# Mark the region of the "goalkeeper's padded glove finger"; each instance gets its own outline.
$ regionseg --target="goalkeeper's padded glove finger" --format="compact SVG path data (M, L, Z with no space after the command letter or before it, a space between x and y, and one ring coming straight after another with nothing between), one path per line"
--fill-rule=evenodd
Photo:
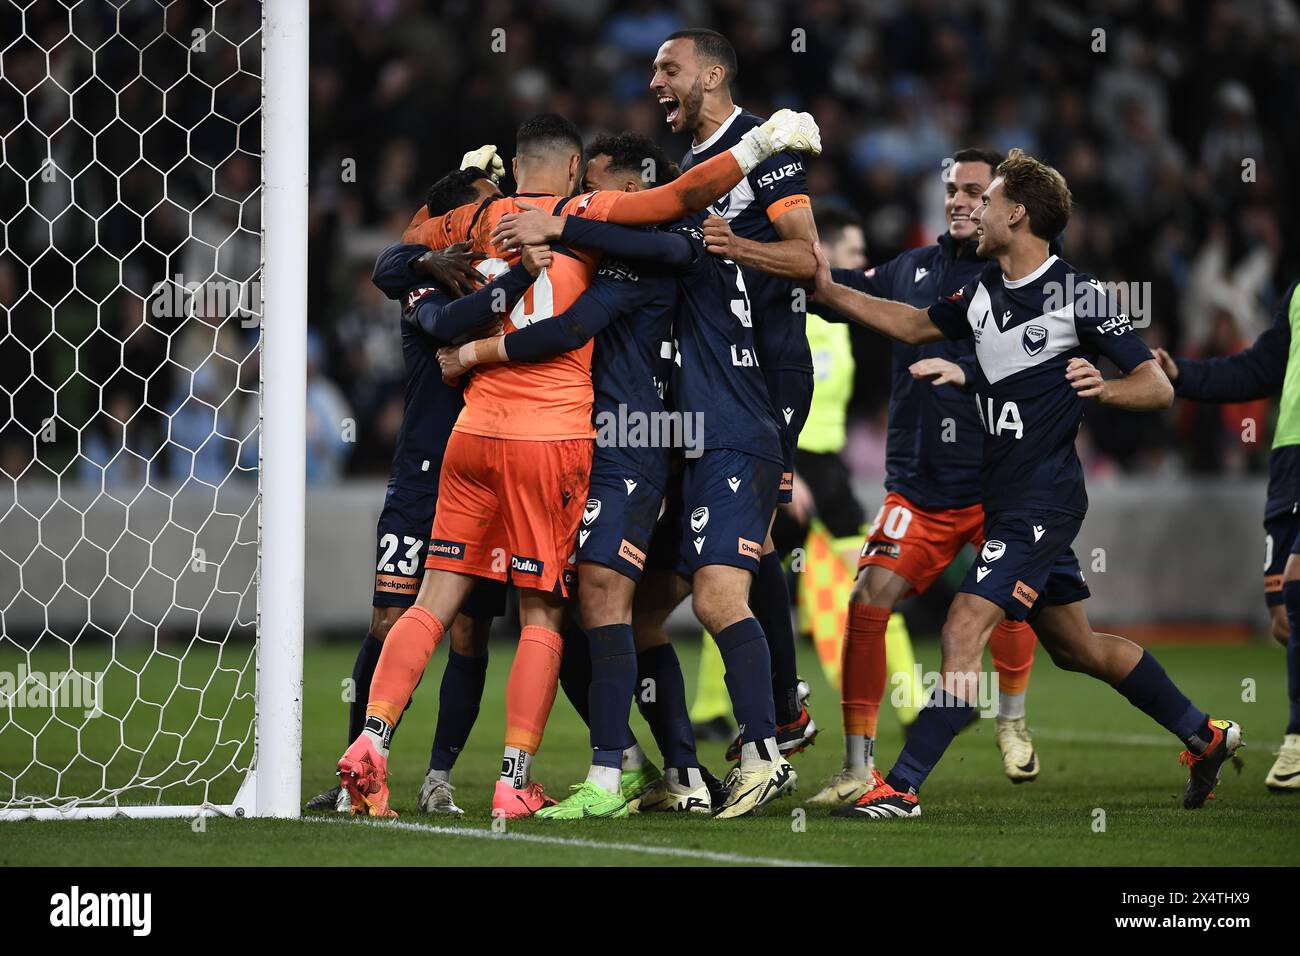
M504 164L494 144L485 144L477 149L469 151L464 154L460 168L462 170L472 167L483 169L494 183L498 183L504 178L505 170Z
M745 175L762 162L781 151L796 151L819 155L821 151L820 133L814 118L808 113L797 113L788 109L782 109L773 114L765 123L747 132L731 151Z

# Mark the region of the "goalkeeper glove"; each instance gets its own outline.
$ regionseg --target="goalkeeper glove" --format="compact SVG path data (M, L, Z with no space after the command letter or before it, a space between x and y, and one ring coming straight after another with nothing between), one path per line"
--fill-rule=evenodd
M469 151L464 154L460 168L462 170L472 167L476 167L485 171L493 183L498 183L504 178L505 170L503 161L497 152L497 147L492 144L485 144L477 149Z
M785 151L805 152L818 156L822 150L819 130L815 121L809 113L797 113L788 109L782 109L773 114L765 123L748 131L731 151L742 171L746 175L762 162L776 154Z

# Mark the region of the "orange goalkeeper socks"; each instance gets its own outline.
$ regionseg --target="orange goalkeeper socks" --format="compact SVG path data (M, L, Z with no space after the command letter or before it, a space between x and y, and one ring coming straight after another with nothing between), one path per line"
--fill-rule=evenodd
M885 636L891 613L889 609L850 602L841 659L842 717L846 736L875 738L879 711L887 679Z
M999 677L998 689L1001 694L1023 695L1027 688L1032 667L1037 636L1026 622L1004 619L992 632L989 642L990 653Z
M557 692L563 645L561 635L543 627L533 625L523 627L506 688L506 712L507 722L505 740L506 748L516 748L529 754L536 754Z
M366 709L367 716L377 716L390 727L395 726L416 687L433 652L443 636L444 630L439 620L418 605L407 609L390 630L385 640L371 683L369 702Z

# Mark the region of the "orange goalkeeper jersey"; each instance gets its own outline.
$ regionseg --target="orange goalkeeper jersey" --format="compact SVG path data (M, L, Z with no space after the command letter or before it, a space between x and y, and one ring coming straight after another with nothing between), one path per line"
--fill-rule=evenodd
M474 368L465 391L465 405L454 426L455 430L481 436L545 441L595 437L591 421L593 397L591 378L592 340L584 346L540 362L488 364ZM520 211L519 200L552 212L566 199L554 196L528 195L501 197L457 208L436 219L430 219L424 207L415 215L402 240L440 248L455 242L468 241L474 251L487 257L478 267L490 279L521 261L519 251L509 252L495 247L489 237L502 216ZM542 272L509 313L504 324L507 333L563 313L588 288L595 268L595 258L586 253L556 248L551 266Z
M472 250L487 257L478 268L491 278L520 261L520 254L495 247L490 236L503 215L521 211L520 201L554 214L558 212L627 225L646 225L670 221L699 210L724 195L744 177L731 152L724 152L690 169L671 184L632 193L608 191L588 193L571 202L569 197L535 194L500 197L461 206L433 220L423 206L405 230L403 241L438 248L467 240ZM592 341L584 346L542 362L493 364L475 368L465 393L465 404L454 430L491 437L554 440L596 436L591 423L593 396L591 380ZM564 312L589 287L597 259L588 253L556 249L552 262L514 307L504 325L507 333Z

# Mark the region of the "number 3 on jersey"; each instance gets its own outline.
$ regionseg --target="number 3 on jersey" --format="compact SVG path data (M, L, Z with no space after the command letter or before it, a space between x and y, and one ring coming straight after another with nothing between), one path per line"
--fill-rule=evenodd
M731 298L730 302L731 310L743 327L752 328L751 307L746 287L741 269L729 260L725 260L735 268L736 280L736 285L739 295Z
M406 576L414 576L418 569L418 559L423 541L410 536L403 536L402 542L406 547L405 558L393 564L392 560L399 547L398 535L386 532L381 538L379 543L383 553L377 565L377 571L381 573L391 573L396 572Z

